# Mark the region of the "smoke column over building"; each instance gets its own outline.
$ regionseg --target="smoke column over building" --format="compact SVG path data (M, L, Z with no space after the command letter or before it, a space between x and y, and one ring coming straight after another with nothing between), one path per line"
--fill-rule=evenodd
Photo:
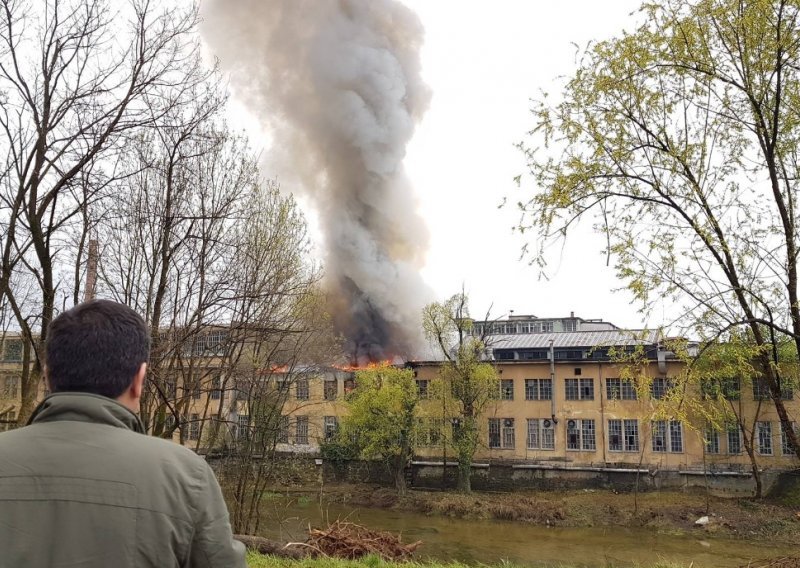
M235 91L273 137L275 143L269 153L268 172L277 174L287 188L305 193L315 204L324 238L326 276L336 325L349 341L352 353L362 360L409 354L415 349L420 333L420 310L431 294L419 275L427 245L428 231L416 212L411 188L402 166L407 144L429 101L430 92L421 79L419 53L424 31L416 15L396 0L211 0L204 5L204 36L230 77Z

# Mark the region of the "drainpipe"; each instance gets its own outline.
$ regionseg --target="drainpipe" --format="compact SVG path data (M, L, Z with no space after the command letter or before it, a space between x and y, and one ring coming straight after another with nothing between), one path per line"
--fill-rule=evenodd
M556 415L556 399L555 401L556 393L555 369L554 356L554 340L550 338L549 345L550 370L551 386L551 418L555 426L558 422Z

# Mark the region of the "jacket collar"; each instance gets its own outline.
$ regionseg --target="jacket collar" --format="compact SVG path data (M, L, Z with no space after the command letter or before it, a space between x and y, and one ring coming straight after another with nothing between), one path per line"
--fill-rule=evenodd
M144 434L144 427L139 417L117 401L100 395L78 392L64 392L49 395L39 404L32 414L28 424L63 421L74 421L101 424L132 430Z

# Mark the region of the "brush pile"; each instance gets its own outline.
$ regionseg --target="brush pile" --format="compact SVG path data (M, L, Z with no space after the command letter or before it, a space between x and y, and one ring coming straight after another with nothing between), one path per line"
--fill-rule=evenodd
M325 529L310 529L308 539L305 544L326 556L347 559L357 559L367 555L376 555L385 560L394 561L410 560L414 552L422 543L421 541L403 545L399 536L386 532L374 531L354 523L341 521L337 521Z

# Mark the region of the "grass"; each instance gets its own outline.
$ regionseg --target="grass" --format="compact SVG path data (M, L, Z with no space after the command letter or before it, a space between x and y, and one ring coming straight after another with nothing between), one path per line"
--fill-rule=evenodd
M316 559L294 560L261 555L250 551L247 558L249 568L468 568L466 564L454 563L396 563L384 562L380 558L372 556L366 557L358 561L352 561L337 559ZM639 568L687 568L681 565L669 563L655 563L657 564L639 566ZM495 568L523 568L520 566L508 563L495 564ZM554 568L571 568L567 564L551 567ZM615 568L610 563L604 568ZM482 564L482 568L493 568Z

